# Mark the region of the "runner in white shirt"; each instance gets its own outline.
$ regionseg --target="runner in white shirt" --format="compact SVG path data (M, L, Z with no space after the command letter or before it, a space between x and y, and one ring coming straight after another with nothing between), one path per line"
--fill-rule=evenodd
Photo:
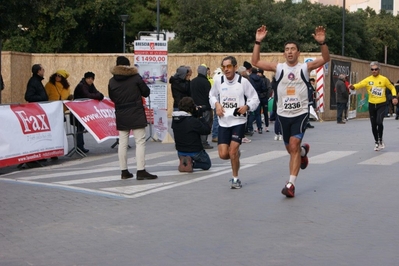
M285 63L260 61L260 44L267 34L266 26L262 25L256 32L256 39L252 55L251 64L266 71L271 71L276 72L275 76L278 84L276 94L278 119L280 123L286 149L290 156L289 168L290 172L289 180L282 190L282 193L287 197L295 197L295 182L300 168L305 169L308 164L308 159L307 154L310 148L309 144L305 143L301 145L309 118L309 87L309 72L327 63L330 59L329 51L325 41L326 36L324 27L320 26L316 27L315 32L313 36L316 42L320 45L322 57L318 58L313 61L305 63L299 63L300 49L298 43L291 41L285 43L284 48Z
M216 113L219 118L218 141L218 150L220 158L226 160L230 159L232 170L231 189L237 189L242 187L238 174L240 164L239 159L240 154L239 147L245 132L245 125L247 120L246 115L247 111L256 109L259 104L259 99L255 90L247 79L236 73L238 67L236 58L232 56L228 56L222 60L221 68L224 75L215 79L209 95L211 107L216 109Z

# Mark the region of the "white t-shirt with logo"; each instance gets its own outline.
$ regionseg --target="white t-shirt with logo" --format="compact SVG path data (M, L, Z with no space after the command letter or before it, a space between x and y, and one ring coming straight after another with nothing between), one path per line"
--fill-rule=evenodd
M219 117L219 125L223 127L229 127L237 125L247 123L247 118L242 115L238 116L233 115L235 109L248 104L250 111L256 110L259 104L259 100L258 95L255 90L251 84L247 79L243 77L236 73L235 76L231 81L227 79L225 75L216 78L212 87L209 94L211 108L215 108L215 103L218 102L223 106L225 112L223 117Z

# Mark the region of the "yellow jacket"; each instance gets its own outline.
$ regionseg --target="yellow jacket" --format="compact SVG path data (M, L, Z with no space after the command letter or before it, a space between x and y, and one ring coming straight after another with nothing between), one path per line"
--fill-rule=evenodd
M48 100L51 101L63 100L67 100L70 95L71 95L70 88L65 89L61 83L57 81L55 85L50 82L49 82L45 85L45 89L48 96ZM64 105L64 111L68 110L67 109Z
M368 77L357 83L353 85L355 89L357 89L366 88L369 95L369 103L374 104L385 103L387 99L386 98L386 89L392 90L391 91L393 96L396 97L397 93L395 88L391 82L385 76L379 75L375 77L372 75Z

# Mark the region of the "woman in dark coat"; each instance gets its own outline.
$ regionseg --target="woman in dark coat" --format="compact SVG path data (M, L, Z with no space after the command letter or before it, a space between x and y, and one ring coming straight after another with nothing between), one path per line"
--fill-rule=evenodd
M125 56L119 56L116 62L116 66L111 69L113 76L109 81L108 92L110 99L114 102L115 106L116 126L119 133L119 139L118 154L121 172L121 178L126 179L134 176L128 171L127 164L127 152L129 135L131 130L133 131L136 147L137 174L136 180L155 179L158 177L149 173L145 169L145 152L146 134L145 129L147 122L145 111L142 101L142 97L148 97L150 94L150 90L139 74L137 68L130 65L130 61Z

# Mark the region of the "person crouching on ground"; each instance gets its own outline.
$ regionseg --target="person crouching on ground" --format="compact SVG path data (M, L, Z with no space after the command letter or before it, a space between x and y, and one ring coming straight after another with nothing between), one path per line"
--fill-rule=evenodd
M197 110L195 103L191 97L183 97L179 102L178 107L180 111L174 111L172 114L172 125L175 141L175 145L180 162L178 169L181 172L192 172L193 168L207 170L211 167L211 161L209 156L204 149L202 144L201 135L207 135L211 133L211 128L203 118L200 118L201 114L201 109Z

